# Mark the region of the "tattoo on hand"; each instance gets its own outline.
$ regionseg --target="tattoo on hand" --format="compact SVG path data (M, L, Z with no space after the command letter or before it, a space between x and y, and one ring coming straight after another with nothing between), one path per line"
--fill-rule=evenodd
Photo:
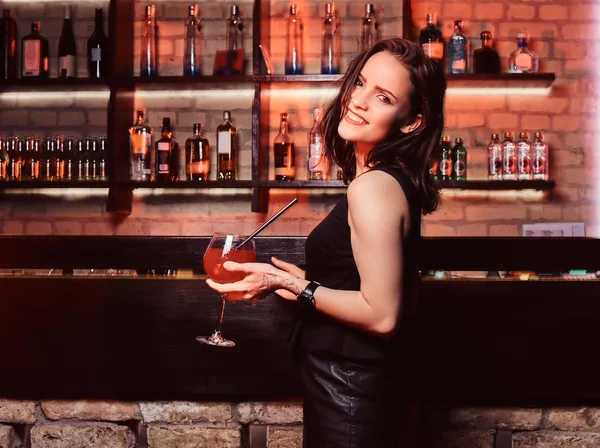
M263 277L261 287L265 289L271 290L276 289L285 289L297 295L301 292L296 290L298 289L295 283L291 280L284 277L278 283L276 274L264 274Z

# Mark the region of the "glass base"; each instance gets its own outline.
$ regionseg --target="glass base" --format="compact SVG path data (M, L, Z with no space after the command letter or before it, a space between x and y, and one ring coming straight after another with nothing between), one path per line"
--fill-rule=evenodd
M223 338L220 331L216 330L211 336L197 336L196 340L204 344L208 345L226 347L235 347L235 343L233 341Z

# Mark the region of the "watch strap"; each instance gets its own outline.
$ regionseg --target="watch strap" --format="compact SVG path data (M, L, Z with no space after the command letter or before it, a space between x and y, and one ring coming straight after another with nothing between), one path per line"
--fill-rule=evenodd
M314 294L317 288L322 285L315 281L311 281L297 297L297 302L298 300L299 305L306 309L315 309L316 305L314 297Z

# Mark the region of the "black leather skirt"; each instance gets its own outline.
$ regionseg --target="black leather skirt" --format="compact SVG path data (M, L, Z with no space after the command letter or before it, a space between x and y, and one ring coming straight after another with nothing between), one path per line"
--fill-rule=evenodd
M349 360L335 357L328 353L298 350L295 355L300 368L304 389L304 448L412 448L416 446L414 424L414 408L403 399L401 392L405 386L393 369L387 367L381 362Z

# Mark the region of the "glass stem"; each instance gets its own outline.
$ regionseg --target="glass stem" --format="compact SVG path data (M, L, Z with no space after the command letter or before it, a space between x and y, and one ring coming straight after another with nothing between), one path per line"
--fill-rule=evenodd
M224 312L226 300L226 295L221 295L221 302L218 322L216 330L218 332L220 332L224 316Z

